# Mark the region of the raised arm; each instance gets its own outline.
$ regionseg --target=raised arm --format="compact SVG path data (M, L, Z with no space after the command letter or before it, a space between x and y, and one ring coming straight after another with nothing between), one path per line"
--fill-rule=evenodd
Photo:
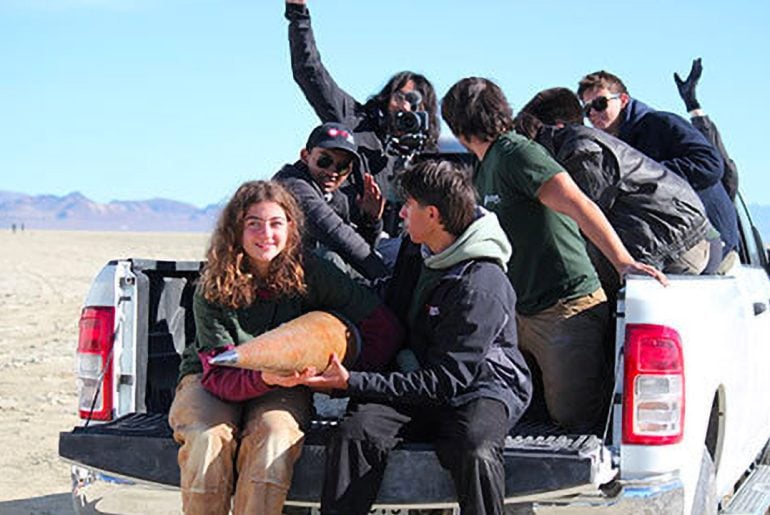
M724 173L722 179L722 183L731 199L734 201L737 194L739 181L737 167L734 161L729 155L723 143L719 132L715 124L710 117L699 109L691 113L691 122L720 153L724 161Z
M682 80L678 73L674 73L674 78L680 95L684 102L692 123L718 151L724 161L724 174L722 178L722 182L730 198L734 201L737 193L738 185L738 174L736 164L730 157L725 148L718 130L716 126L706 113L702 110L696 96L696 88L702 73L702 66L701 57L693 60L690 72L686 79Z
M286 0L285 16L289 21L289 38L292 69L295 82L299 85L308 101L320 119L324 122L334 121L343 123L354 115L360 104L351 96L339 87L323 64L317 48L311 24L310 16L305 0Z

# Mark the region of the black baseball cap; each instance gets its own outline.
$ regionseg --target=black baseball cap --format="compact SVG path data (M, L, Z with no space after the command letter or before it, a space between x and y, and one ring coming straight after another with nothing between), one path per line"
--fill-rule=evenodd
M316 147L332 149L341 149L349 152L353 154L360 160L360 156L358 152L356 143L352 131L346 126L342 124L333 122L327 122L313 129L309 136L305 147L308 151Z

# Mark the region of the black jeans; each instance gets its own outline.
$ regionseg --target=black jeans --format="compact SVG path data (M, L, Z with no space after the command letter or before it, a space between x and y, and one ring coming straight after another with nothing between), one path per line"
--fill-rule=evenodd
M327 447L321 510L326 515L348 515L367 514L375 500L383 477L389 451L404 440L434 443L439 462L452 476L461 510L464 515L502 515L505 481L503 454L504 441L508 427L507 411L503 403L494 399L481 398L456 408L416 406L374 403L352 403Z

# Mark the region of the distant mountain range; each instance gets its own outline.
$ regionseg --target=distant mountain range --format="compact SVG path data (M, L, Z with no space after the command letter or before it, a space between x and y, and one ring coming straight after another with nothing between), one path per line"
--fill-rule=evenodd
M23 224L25 229L125 231L149 231L210 232L223 205L213 204L201 209L192 205L172 200L159 198L141 201L112 201L105 204L92 201L77 191L64 196L44 195L31 196L14 192L0 191L0 229L9 229L15 224L18 229Z
M141 201L112 201L105 204L92 201L77 191L64 196L42 195L33 196L9 191L0 191L0 230L9 229L14 223L18 229L23 223L26 229L129 231L150 231L211 232L224 203L213 204L201 209L189 204L172 200L159 198ZM770 206L753 204L749 206L753 221L767 246L770 242Z

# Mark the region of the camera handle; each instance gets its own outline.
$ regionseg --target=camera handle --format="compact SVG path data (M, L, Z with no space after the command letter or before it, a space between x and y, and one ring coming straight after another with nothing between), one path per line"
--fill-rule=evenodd
M408 162L416 155L421 152L427 139L427 135L421 132L417 133L406 134L400 137L392 135L387 136L385 147L385 153L391 156L404 158Z

